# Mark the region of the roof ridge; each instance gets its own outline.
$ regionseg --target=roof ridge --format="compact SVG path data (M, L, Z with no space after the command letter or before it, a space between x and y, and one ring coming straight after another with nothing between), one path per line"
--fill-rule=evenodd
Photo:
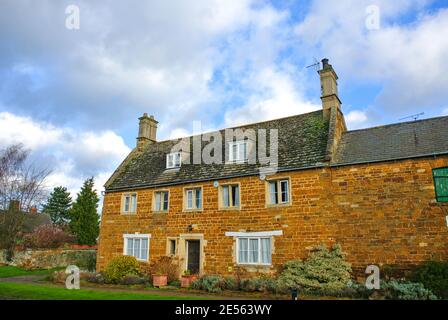
M174 141L181 139L190 138L203 135L205 134L209 134L214 132L218 132L229 129L233 129L251 126L264 123L287 119L302 116L309 115L313 113L323 112L322 111L322 109L321 109L313 111L299 114L278 118L249 123L237 126L232 127L228 127L210 131L203 132L199 134L180 137L179 138L167 139L159 141L156 141L156 143L160 143Z
M433 120L445 118L448 118L448 116L436 116L438 117L434 117L423 119L411 121L407 121L394 123L384 125L380 125L366 128L357 129L353 130L349 130L345 132L344 133L344 134L362 131L367 131L367 130L383 128L401 125L404 124L410 124L423 122Z

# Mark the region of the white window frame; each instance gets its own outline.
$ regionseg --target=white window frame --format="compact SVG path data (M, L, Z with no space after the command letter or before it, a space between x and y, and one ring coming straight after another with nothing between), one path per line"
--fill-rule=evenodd
M231 183L227 184L224 184L220 186L220 209L237 209L241 207L241 188L239 183ZM237 198L238 204L239 205L231 204L232 201L233 187L237 187L238 189L238 198L235 197L236 200ZM225 205L224 190L224 188L228 188L229 204L228 206Z
M180 168L182 163L182 157L181 152L174 152L166 155L166 168L169 169Z
M291 203L291 194L290 179L288 178L279 178L281 179L269 180L267 182L267 201L268 205L273 206L283 205L287 205ZM271 188L270 190L271 183L276 183L277 187L277 196L276 198L277 202L272 204L271 199ZM287 182L287 201L283 202L282 199L282 191L281 186L283 182Z
M153 211L156 212L167 212L169 211L169 207L170 195L169 190L157 190L159 191L154 191L153 202ZM165 210L163 207L164 201L165 203L164 198L162 195L165 193L167 193L168 200L167 203L167 207ZM157 200L157 194L161 194L160 199L160 208L158 211L157 207L157 203L156 198Z
M141 259L135 256L136 255L130 255L135 257L138 261L148 262L149 260L150 248L150 244L151 234L123 234L123 239L124 243L123 248L123 255L129 255L127 254L128 248L128 239L134 239L132 240L138 239L142 239L147 240L148 243L146 255L146 259Z
M249 144L247 140L239 140L237 141L233 141L228 143L229 147L228 151L229 149L228 155L229 159L228 162L233 163L239 163L246 162L248 161L249 153ZM240 157L240 148L244 145L245 147L245 152L244 157L242 160ZM234 154L233 149L234 146L236 146L236 154Z
M236 238L236 252L237 264L240 265L261 265L268 266L272 265L272 242L273 244L272 238L274 237L270 236L258 237L252 236L241 236ZM256 262L241 262L240 259L239 249L240 245L240 240L242 239L247 239L248 243L248 249L250 246L250 240L258 240L258 261ZM270 255L270 260L271 262L267 263L265 262L261 262L261 239L269 239L271 256ZM248 255L248 259L249 261L249 257Z
M136 214L137 212L137 193L124 193L122 196L122 205L121 212L124 214ZM129 197L129 207L127 211L126 209L126 202Z
M188 188L184 188L184 206L185 210L190 211L201 211L203 208L203 188L201 187L192 187ZM200 190L200 200L199 207L196 206L197 200L196 194L196 190ZM188 196L191 191L192 197L191 196L192 201L192 207L189 207L188 202Z

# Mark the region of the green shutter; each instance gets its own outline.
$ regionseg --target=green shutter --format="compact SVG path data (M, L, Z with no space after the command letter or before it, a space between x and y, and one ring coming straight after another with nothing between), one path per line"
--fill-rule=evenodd
M433 172L435 187L436 198L438 202L448 202L448 168L440 168L436 169L433 169Z

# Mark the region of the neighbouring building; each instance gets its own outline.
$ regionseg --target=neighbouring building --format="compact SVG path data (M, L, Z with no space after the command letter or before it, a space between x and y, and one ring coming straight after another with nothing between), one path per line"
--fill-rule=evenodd
M448 253L448 116L349 131L346 127L337 88L337 74L325 58L319 72L322 89L322 110L238 127L243 132L253 131L257 134L227 139L226 130L178 140L156 141L157 120L145 114L141 117L137 145L106 183L97 264L98 270L102 270L111 258L117 255L132 255L142 262L152 262L162 256L176 256L184 268L196 273L232 275L276 272L277 268L289 260L306 257L316 245L340 243L354 269L363 270L370 264L390 264L406 268L430 259L447 259ZM277 168L270 173L261 162L273 154L257 153L260 145L259 133L265 132L268 150L275 145L275 130L277 130ZM212 142L220 145L210 155L223 154L223 161L215 164L194 157L196 149L207 151ZM250 161L255 152L257 162Z

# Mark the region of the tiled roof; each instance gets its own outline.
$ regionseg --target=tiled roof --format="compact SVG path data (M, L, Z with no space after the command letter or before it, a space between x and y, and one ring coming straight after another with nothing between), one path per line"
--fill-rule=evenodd
M333 163L339 164L358 163L373 162L416 157L437 154L448 153L448 116L389 125L345 132L342 137Z
M179 140L168 140L149 144L143 151L127 161L106 186L107 191L118 189L136 188L146 186L155 186L228 178L237 176L254 175L259 174L259 165L251 164L183 164L179 170L166 170L166 156ZM237 127L243 129L278 129L278 162L280 171L318 166L324 164L328 130L328 125L323 119L323 111L317 111L309 113ZM220 132L224 138L224 129ZM269 130L267 134L269 138Z

